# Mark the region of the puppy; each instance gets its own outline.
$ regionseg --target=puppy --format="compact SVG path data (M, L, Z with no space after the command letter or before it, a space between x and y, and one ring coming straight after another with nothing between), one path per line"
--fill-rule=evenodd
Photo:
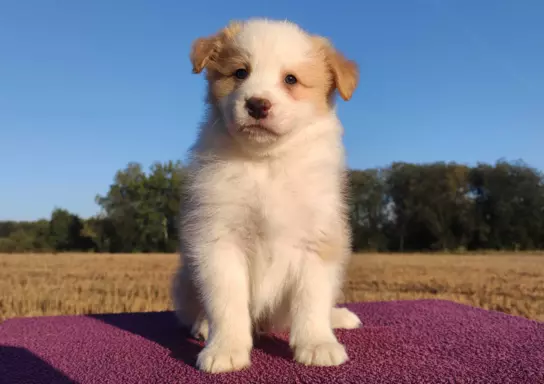
M206 339L206 346L198 356L197 365L200 370L213 373L239 370L249 366L253 331L290 331L289 342L297 362L308 365L327 366L340 365L348 359L344 346L337 342L333 328L357 328L361 324L357 316L345 308L334 308L346 265L351 254L346 199L346 171L342 136L343 128L335 112L335 91L347 102L358 84L358 66L338 52L327 39L307 33L291 22L253 19L243 22L233 22L216 34L194 40L190 56L194 74L205 70L208 88L207 111L196 142L191 149L185 195L182 199L180 238L181 242L182 266L174 277L173 290L174 309L181 323L192 330L192 335Z

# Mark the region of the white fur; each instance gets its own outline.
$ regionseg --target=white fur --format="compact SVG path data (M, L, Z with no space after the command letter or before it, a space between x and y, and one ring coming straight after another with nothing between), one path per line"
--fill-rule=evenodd
M349 235L345 236L334 258L324 258L315 250L319 240L338 231L344 224L342 186L345 168L341 125L334 110L325 115L317 115L311 102L291 100L277 80L283 69L306 60L310 45L308 36L295 25L284 22L255 20L247 23L236 37L237 43L249 53L252 61L252 73L242 86L211 108L201 128L199 137L192 149L186 197L182 213L181 250L184 264L174 280L173 293L176 312L182 324L192 329L193 334L207 339L207 344L198 357L197 366L207 372L223 372L241 369L249 365L253 330L290 330L290 342L296 361L311 365L339 365L347 360L345 349L336 339L332 328L357 328L361 321L347 309L333 308L350 252ZM243 107L243 99L252 96L266 97L273 103L272 114L265 124L278 135L259 132L250 137L239 131L239 127L250 120Z

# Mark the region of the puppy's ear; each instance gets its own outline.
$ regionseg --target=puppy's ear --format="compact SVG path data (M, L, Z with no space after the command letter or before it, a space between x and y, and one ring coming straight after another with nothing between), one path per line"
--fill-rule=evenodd
M239 22L234 21L229 23L229 25L212 36L197 38L192 44L190 55L190 60L193 67L192 71L197 74L203 71L211 60L212 62L224 46L231 39L239 32L241 25Z
M325 60L332 74L334 85L342 98L346 101L350 100L359 82L359 70L357 64L353 61L346 58L339 52L335 49L329 40L320 36L315 36L314 38L317 44L319 45L325 56Z

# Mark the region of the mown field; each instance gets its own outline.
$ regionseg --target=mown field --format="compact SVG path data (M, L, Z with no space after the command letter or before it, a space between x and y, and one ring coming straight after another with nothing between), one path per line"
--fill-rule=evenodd
M126 312L131 311L153 311L170 309L169 288L171 276L178 262L177 255L151 254L56 254L14 254L0 256L0 320L18 316ZM371 301L425 298L440 298L544 321L544 254L437 255L407 255L362 254L354 255L344 287L342 301Z

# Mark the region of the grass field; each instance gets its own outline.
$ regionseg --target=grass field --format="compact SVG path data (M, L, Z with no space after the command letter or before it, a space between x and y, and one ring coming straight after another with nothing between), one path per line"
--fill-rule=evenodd
M170 279L178 261L177 255L151 254L118 255L98 254L15 254L11 255L0 255L0 320L17 316L100 313L135 311L153 311L170 309L169 290ZM354 255L344 287L342 302L427 298L440 298L544 321L544 255L530 254L464 255L400 255L363 254Z

